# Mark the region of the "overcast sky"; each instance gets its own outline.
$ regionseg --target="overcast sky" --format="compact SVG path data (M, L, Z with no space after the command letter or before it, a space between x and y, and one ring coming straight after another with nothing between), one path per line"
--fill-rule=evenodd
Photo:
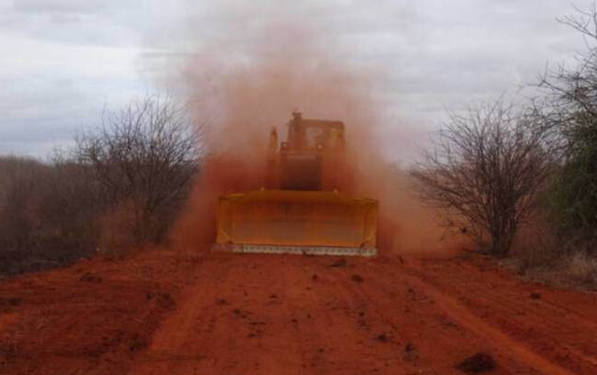
M384 72L373 85L377 96L409 123L429 127L441 121L445 108L460 108L471 100L496 96L533 82L546 64L571 63L576 51L585 48L583 39L576 33L556 22L556 18L573 12L573 4L586 8L591 1L541 0L403 0L367 2L359 1L288 1L289 5L284 5L285 1L179 0L0 0L0 152L45 156L56 146L67 145L81 129L98 123L103 108L118 108L132 98L162 89L190 55L196 58L198 54L218 54L220 61L246 60L249 47L277 37L275 32L267 32L282 14L293 17L322 44L336 46L334 58L346 61L357 69L378 69Z

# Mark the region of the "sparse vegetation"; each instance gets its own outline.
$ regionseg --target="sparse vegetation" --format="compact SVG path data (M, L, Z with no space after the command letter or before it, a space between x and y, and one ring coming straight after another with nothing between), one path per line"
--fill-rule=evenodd
M412 175L419 184L418 191L424 201L442 210L446 215L446 225L468 234L475 239L480 248L500 257L506 256L510 250L520 225L531 213L538 196L553 167L548 139L549 133L545 128L535 122L535 117L522 113L498 100L497 102L470 109L464 115L453 114L439 132L434 149L428 153L423 164L413 170Z
M566 249L597 254L597 169L597 10L587 12L579 10L578 15L565 17L561 21L579 32L587 40L588 50L578 55L578 65L572 68L560 67L545 73L539 86L544 90L545 96L541 103L542 107L542 120L557 132L559 145L564 158L550 196L550 213L561 240L566 239L563 244Z
M564 17L560 21L578 31L587 43L587 50L577 56L578 65L571 67L561 66L555 69L548 69L541 79L539 88L543 90L542 95L534 103L535 112L540 122L551 131L554 151L561 155L561 160L551 178L550 188L544 196L542 222L535 223L535 227L543 227L541 236L536 238L535 242L519 249L516 265L521 272L532 279L562 285L578 285L589 288L597 288L597 87L597 8L587 11L577 9L577 14Z
M421 198L448 213L447 225L473 237L481 250L488 250L491 254L502 257L509 254L514 244L513 259L504 263L513 264L519 272L535 280L567 285L572 284L592 288L597 287L597 133L597 7L559 20L580 33L587 42L588 50L578 55L578 64L572 68L563 66L545 71L539 84L540 94L525 108L518 110L499 102L475 108L464 114L454 114L438 135L436 147L428 154L423 164L412 173L420 185Z
M102 126L87 133L78 139L75 153L77 162L88 167L99 188L99 198L106 207L105 214L101 219L102 230L101 247L113 247L136 245L145 242L160 242L164 237L168 228L186 197L197 168L200 148L197 133L199 129L194 128L184 108L171 100L150 97L138 102L134 102L122 111L105 114Z
M89 179L82 166L72 162L57 159L52 163L42 163L33 159L10 157L0 158L0 179L2 183L0 189L0 274L12 274L30 270L37 270L64 264L93 253L97 235L93 220L98 211L93 180Z
M119 112L107 112L102 125L79 138L74 149L55 156L51 162L42 162L31 158L11 157L0 157L0 274L12 274L60 266L101 251L112 253L128 247L146 242L159 242L164 240L168 229L187 194L198 165L199 148L196 133L183 108L171 100L148 97Z

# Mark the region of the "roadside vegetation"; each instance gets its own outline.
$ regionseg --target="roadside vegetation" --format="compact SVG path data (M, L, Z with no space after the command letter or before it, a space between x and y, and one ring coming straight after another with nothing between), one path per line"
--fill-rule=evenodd
M200 151L197 140L198 129L192 124L183 106L168 98L147 97L119 111L106 111L100 126L90 129L79 137L72 148L58 153L48 162L13 156L0 157L0 275L9 275L66 265L78 259L101 252L116 257L124 249L147 243L158 243L165 240L165 235L187 195L197 170Z
M421 198L430 205L441 209L447 227L469 235L477 245L478 250L499 258L522 274L536 280L563 285L578 285L597 289L597 10L579 13L558 20L578 32L586 40L587 50L578 54L576 66L560 66L546 71L534 87L538 93L531 102L514 105L505 104L503 99L474 106L464 113L453 113L435 137L436 143L423 160L411 173L417 182Z

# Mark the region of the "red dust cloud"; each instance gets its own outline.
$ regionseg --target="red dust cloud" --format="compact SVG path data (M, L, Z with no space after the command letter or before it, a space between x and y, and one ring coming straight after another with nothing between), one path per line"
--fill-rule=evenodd
M393 152L383 148L389 143L384 138L389 128L378 115L384 111L374 99L373 83L383 78L383 71L370 72L352 67L331 49L318 46L314 35L290 22L279 21L266 29L268 34L253 39L253 46L246 57L237 62L212 60L203 53L184 70L183 78L190 86L196 122L206 124L201 133L203 141L207 148L207 156L201 163L201 171L188 206L171 235L176 244L186 248L207 249L215 238L215 206L218 195L257 189L263 187L269 133L274 126L283 139L285 135L284 125L290 118L292 112L298 110L307 118L342 121L345 125L349 172L354 185L344 187L348 194L379 199L380 215L380 236L378 246L381 253L441 253L458 247L460 241L446 238L444 229L439 226L435 213L419 204L406 174L382 157ZM393 147L397 149L414 141L402 138L392 140ZM264 42L254 44L256 39Z

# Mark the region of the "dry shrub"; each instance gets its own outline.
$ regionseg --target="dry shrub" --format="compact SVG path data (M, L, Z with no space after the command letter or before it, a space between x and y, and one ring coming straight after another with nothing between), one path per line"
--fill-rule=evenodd
M529 242L529 246L517 247L510 258L503 260L502 264L518 273L528 280L559 287L597 290L597 258L590 254L580 251L563 252L559 241L550 240L544 241L536 240Z
M510 257L502 260L502 264L518 273L528 280L554 286L570 288L589 289L597 289L597 258L589 251L585 251L579 247L577 241L559 236L557 231L551 223L548 215L535 212L529 220L525 222L517 235Z
M596 258L585 253L578 252L566 257L565 268L566 274L570 276L575 281L579 283L593 288L597 288L597 258Z
M549 264L527 269L522 273L524 277L532 281L539 282L558 287L597 290L597 259L591 255L581 252L576 252L561 256L555 261Z
M11 157L0 157L0 275L8 275L66 265L82 257L94 255L98 250L111 257L123 255L128 249L147 243L158 243L164 239L181 206L185 203L196 169L199 144L182 107L150 96L141 102L135 102L121 112L108 113L103 126L81 137L72 153L57 155L52 162L45 163L34 159Z
M510 262L516 264L518 271L523 272L529 269L545 267L553 267L558 261L561 256L561 245L560 241L554 233L553 229L541 215L534 213L532 217L522 225L516 236L511 252L512 258Z
M137 220L136 212L138 211L137 205L131 201L119 203L116 207L110 209L99 217L97 221L99 235L96 252L109 258L121 258L128 250L136 245L134 238L131 234L134 233Z
M547 140L549 133L535 120L537 118L499 100L471 108L463 114L453 114L438 133L434 147L426 155L424 162L411 172L419 184L420 197L430 205L444 211L451 220L450 225L467 231L480 247L485 241L489 242L489 248L483 249L496 256L503 257L509 254L520 225L528 218L536 204L538 195L550 174L553 165Z
M77 160L88 167L99 188L98 198L104 207L100 224L102 231L102 246L112 249L129 247L147 242L158 243L163 240L181 205L185 203L197 165L201 146L192 122L188 117L184 106L170 98L150 97L134 101L121 111L105 113L101 126L91 130L79 138L76 147Z
M31 159L8 157L2 157L0 163L0 274L12 274L58 266L70 263L74 260L91 254L95 244L95 229L92 223L97 208L94 204L94 184L87 178L83 167L64 160L57 160L51 165Z

